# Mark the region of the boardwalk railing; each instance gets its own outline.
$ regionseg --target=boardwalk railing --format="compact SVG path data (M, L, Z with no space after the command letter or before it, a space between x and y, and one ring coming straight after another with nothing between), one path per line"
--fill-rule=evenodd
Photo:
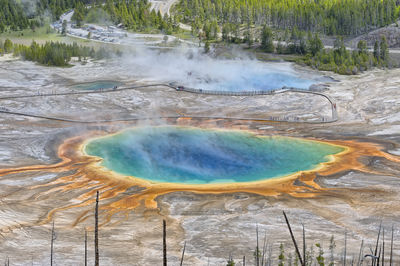
M210 95L229 96L250 96L267 95L271 95L289 90L298 90L300 89L284 87L282 89L274 90L267 90L241 91L228 91L210 90L206 90L191 88L181 86L174 88L178 91L182 91L194 93Z
M303 121L297 117L279 117L268 117L268 120L276 121L291 122L297 122L320 123L329 123L336 122L338 119L336 104L329 96L321 92L312 91L305 89L301 89L293 87L287 87L285 86L280 89L265 90L245 91L229 91L207 90L191 88L183 86L175 86L169 83L170 87L174 87L178 91L201 94L209 95L228 96L251 96L272 95L290 92L295 93L304 93L316 95L321 96L327 99L331 106L331 117L323 117L317 121Z

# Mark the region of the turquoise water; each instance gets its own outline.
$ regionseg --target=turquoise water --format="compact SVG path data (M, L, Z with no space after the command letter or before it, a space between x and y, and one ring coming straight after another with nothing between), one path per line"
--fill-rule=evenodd
M118 134L90 141L84 149L87 154L104 158L102 165L111 170L124 175L133 176L156 182L162 182L196 184L242 182L257 181L291 174L299 171L313 169L320 163L329 161L327 155L335 154L341 152L343 148L323 143L292 138L280 137L260 137L247 132L235 131L202 130L204 129L169 126L165 127L144 127L129 129Z
M186 79L175 80L185 86L205 90L228 91L238 92L243 91L267 91L280 89L284 87L293 87L299 89L309 89L311 85L332 81L331 78L318 75L319 74L301 72L287 64L275 63L263 63L258 61L240 60L222 60L215 64L204 65L200 64L186 73ZM177 77L181 77L181 75L174 75Z
M74 86L75 89L84 90L94 90L107 89L111 89L115 86L119 86L123 85L123 83L116 81L94 81L96 82L91 82L79 84Z
M318 81L312 79L304 78L291 74L283 72L262 72L254 71L251 69L244 69L240 74L230 77L229 79L215 80L210 81L206 80L195 85L199 88L203 88L205 90L230 91L236 92L239 91L267 91L280 89L284 87L293 87L299 89L308 89L312 85L318 83Z

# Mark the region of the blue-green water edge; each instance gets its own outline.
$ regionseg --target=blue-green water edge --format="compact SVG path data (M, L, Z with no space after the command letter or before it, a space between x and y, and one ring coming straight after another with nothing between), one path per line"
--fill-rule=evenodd
M202 129L170 126L163 127L140 127L127 130L117 134L92 140L85 146L85 152L89 155L100 157L104 159L102 165L111 170L124 175L133 176L155 182L161 182L195 184L246 182L256 181L289 175L300 171L313 169L320 163L329 161L328 155L336 154L344 150L342 147L308 140L285 137L261 137L248 132L234 131L206 130Z

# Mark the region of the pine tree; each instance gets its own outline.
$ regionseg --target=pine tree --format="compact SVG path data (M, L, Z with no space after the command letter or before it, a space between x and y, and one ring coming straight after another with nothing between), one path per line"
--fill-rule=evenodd
M67 21L65 20L63 20L62 26L62 30L61 34L64 36L66 36L67 32Z
M261 39L261 48L266 52L270 53L274 52L275 49L273 43L273 34L271 29L265 25L264 25L262 30Z
M307 49L312 56L314 56L321 51L324 47L322 42L318 35L318 33L314 34L314 36L311 35L311 33L309 33L308 42L308 49Z
M205 42L204 49L204 53L209 53L210 49L210 44L208 40Z
M360 40L357 45L358 52L360 55L363 54L367 54L368 50L367 49L367 45L366 41L362 40Z
M228 23L225 23L222 28L222 40L225 41L229 41L230 33L230 27Z
M4 43L4 52L7 53L11 53L13 50L13 44L11 40L7 39L6 39Z
M75 21L77 26L79 27L81 26L85 16L86 10L85 6L81 3L79 1L74 10L74 14L71 19Z
M248 27L246 33L245 32L246 38L246 42L249 48L253 45L253 37L250 27Z
M375 59L379 62L380 56L380 49L379 42L377 41L375 41L373 54Z
M388 66L389 56L389 50L387 40L385 36L383 35L381 36L380 45L380 58L383 66Z

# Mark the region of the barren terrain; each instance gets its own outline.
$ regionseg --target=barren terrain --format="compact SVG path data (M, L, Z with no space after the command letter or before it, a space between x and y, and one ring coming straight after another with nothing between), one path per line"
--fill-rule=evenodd
M186 240L185 265L226 265L226 259L231 255L239 263L244 254L251 265L256 238L255 229L258 223L261 239L266 234L276 263L280 243L285 243L287 255L294 252L281 210L288 212L296 236L301 237L301 224L305 224L308 246L321 242L327 255L330 236L335 235L337 260L343 249L345 230L348 236L347 251L348 260L357 259L360 242L365 239L365 254L373 246L380 221L385 227L386 238L393 223L395 230L395 260L400 254L400 187L399 183L400 163L381 157L359 157L366 169L345 171L331 176L317 176L315 182L323 188L312 197L296 197L285 193L269 197L247 193L213 194L199 194L188 192L171 192L157 198L158 209L147 209L142 205L128 212L128 216L116 213L100 230L100 259L102 265L159 265L162 259L162 219L167 219L168 235L168 258L172 266L178 264L183 246ZM250 128L267 134L274 134L332 140L347 140L377 144L389 154L400 155L400 69L390 70L378 70L352 77L332 76L339 82L331 82L324 92L337 101L339 121L331 124L315 124L217 120L211 119L188 120L178 119L169 120L157 119L135 122L122 122L85 125L4 114L0 114L0 171L35 165L52 165L59 162L58 147L67 139L93 131L114 132L130 126L174 124L221 128ZM45 168L41 170L13 172L0 175L0 259L10 258L11 265L43 265L49 263L51 223L47 217L54 219L57 235L55 243L55 265L83 265L84 247L83 237L85 226L89 231L89 264L93 259L92 232L93 189L105 187L100 181L92 180L90 187L78 186L80 172L57 172ZM2 100L0 106L9 110L78 120L125 119L143 117L191 115L212 116L216 115L237 117L296 116L311 119L330 114L330 106L320 97L293 93L256 97L234 97L192 94L161 87L152 87L112 93L29 98ZM71 91L74 84L99 80L117 80L129 85L153 82L136 75L134 69L127 70L118 60L95 62L63 69L46 67L10 58L2 58L0 64L0 96L19 95ZM141 188L133 187L100 203L107 204L127 195L134 196ZM60 181L62 177L76 173L77 180ZM90 204L73 208L64 208L84 201ZM74 223L86 211L86 218ZM105 221L105 212L99 217Z

